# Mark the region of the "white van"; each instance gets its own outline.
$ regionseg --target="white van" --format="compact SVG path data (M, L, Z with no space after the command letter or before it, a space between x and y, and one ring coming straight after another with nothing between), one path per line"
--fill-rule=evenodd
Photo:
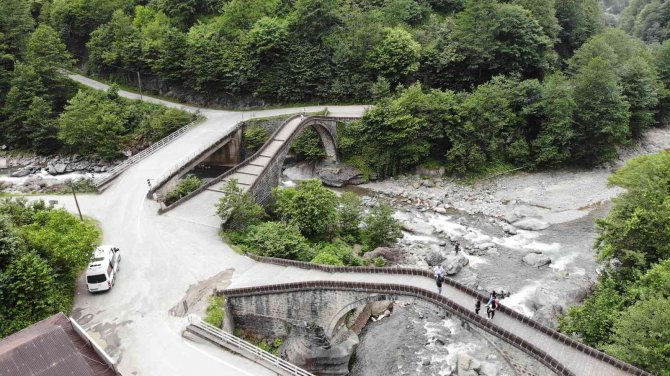
M86 279L88 291L93 292L103 291L111 289L114 285L116 275L119 270L119 265L121 257L119 248L109 245L101 245L93 251L86 273Z

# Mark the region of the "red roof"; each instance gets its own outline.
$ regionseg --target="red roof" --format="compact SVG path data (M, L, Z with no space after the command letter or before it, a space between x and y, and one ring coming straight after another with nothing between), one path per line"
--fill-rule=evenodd
M69 319L63 313L59 313L0 340L0 376L114 376L118 375L95 351L92 346L75 332Z

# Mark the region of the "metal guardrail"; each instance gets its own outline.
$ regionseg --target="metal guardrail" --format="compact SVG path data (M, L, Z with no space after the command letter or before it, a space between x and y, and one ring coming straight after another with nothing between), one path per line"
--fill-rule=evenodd
M191 325L225 342L230 346L232 350L237 352L244 356L254 360L259 359L276 368L290 375L301 376L316 376L311 373L300 368L287 361L259 348L248 342L222 330L210 324L205 322L198 317L193 315L188 315L188 320Z
M94 180L94 184L98 189L115 178L131 166L136 163L157 151L174 140L193 128L201 122L201 118L194 121L182 127L149 147L130 157L120 164L108 171L109 175L104 177L98 178Z

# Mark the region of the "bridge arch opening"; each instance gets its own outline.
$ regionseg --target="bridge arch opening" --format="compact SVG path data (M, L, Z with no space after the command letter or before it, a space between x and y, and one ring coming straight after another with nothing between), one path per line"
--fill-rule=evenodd
M295 153L299 161L315 162L324 161L334 164L338 160L336 140L334 134L334 130L330 130L327 126L317 121L309 119L303 122L289 141L289 150Z

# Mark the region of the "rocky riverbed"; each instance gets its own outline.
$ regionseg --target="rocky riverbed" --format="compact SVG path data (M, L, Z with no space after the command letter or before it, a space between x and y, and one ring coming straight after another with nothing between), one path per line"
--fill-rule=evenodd
M119 162L107 162L75 155L71 156L22 156L5 155L0 157L0 191L7 193L20 193L20 194L57 192L61 190L72 181L88 181L99 177L103 177Z
M451 277L467 285L485 291L503 291L510 294L501 303L555 328L559 316L570 306L579 303L594 284L599 268L592 248L597 235L595 220L605 216L611 206L611 200L623 191L619 188L607 186L607 178L612 172L634 156L670 149L670 128L658 128L648 131L642 140L628 149L621 150L619 159L610 165L590 170L566 170L530 173L521 171L468 183L440 176L440 172L418 171L414 174L346 188L360 194L366 205L372 206L381 200L390 203L396 211L395 215L403 224L403 237L394 248L384 249L383 254L394 265L431 269L438 263L443 265ZM458 355L442 349L462 343L476 347L478 342L471 337L445 336L444 346L433 346L421 336L429 332L428 327L454 327L441 319L425 318L423 330L416 322L417 314L410 312L399 315L396 323L392 317L371 324L361 334L352 374L429 374L438 375L461 374L456 371ZM323 180L323 169L299 165L286 170L286 174L290 180L318 177L328 184L330 180L345 181L350 174L356 184L355 173L349 171L339 180L330 176ZM397 355L382 362L376 361L380 353ZM492 362L500 374L507 374L500 363ZM488 359L474 356L481 363Z

